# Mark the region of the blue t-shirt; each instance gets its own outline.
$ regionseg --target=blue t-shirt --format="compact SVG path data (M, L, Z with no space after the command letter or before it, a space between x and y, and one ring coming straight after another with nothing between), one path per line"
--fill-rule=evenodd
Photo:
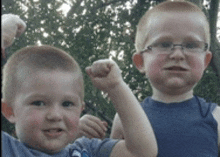
M154 130L158 145L158 157L218 157L218 143L217 122L214 118L212 114L213 111L217 105L213 103L208 103L203 99L195 96L191 99L180 103L164 103L155 101L150 97L146 98L141 105L146 113L151 123Z
M2 156L5 157L109 157L113 148L118 141L119 140L106 139L104 140L96 139L80 138L76 140L73 144L70 144L64 148L61 152L51 155L49 155L39 151L26 146L25 144L16 139L4 132L2 132Z

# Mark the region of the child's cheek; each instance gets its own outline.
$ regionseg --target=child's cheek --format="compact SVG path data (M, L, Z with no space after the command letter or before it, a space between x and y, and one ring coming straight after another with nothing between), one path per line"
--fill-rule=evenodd
M190 64L192 72L192 74L193 74L195 79L200 80L202 76L205 69L204 62L203 64L202 59L193 59L195 60L191 60L190 62L191 66Z
M76 133L78 132L78 127L79 123L80 115L78 116L73 116L70 118L68 118L67 123L67 127L69 128L70 136L72 136L72 138L74 138Z
M35 111L31 111L30 110L29 115L27 119L27 124L29 124L29 127L35 128L37 129L38 127L38 129L43 125L45 116L44 115L44 114L38 111L34 110Z
M156 76L160 75L161 71L163 67L164 62L164 58L162 57L157 56L154 60L152 57L152 61L151 64L147 65L149 66L148 69L149 74L147 75L152 76Z
M40 131L42 127L43 121L43 116L36 111L30 111L30 110L26 112L23 112L23 114L20 118L20 119L16 125L16 132L18 137L23 141L27 142L35 139L33 138L35 137L39 137Z

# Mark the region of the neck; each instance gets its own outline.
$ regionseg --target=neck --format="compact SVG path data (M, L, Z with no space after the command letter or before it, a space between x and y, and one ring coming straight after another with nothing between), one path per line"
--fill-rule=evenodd
M160 91L156 90L158 89L153 89L153 92L152 99L160 102L167 103L182 102L186 100L191 99L193 96L193 90L191 90L187 92L180 94L171 94L173 95L165 93L164 93Z

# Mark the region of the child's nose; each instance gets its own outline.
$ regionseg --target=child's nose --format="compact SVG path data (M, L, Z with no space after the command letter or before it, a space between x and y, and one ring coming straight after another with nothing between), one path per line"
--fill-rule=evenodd
M61 121L63 117L62 113L62 109L58 106L60 105L53 105L52 107L48 109L48 110L46 118L50 121Z
M179 47L174 47L171 54L170 53L170 58L173 60L184 60L185 58L184 49L183 51L182 47L181 47L177 46Z

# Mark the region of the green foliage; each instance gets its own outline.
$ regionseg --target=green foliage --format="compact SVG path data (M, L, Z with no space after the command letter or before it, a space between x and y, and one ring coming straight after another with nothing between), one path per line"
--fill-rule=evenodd
M98 0L27 0L2 0L2 14L9 13L18 14L27 24L27 28L24 34L18 39L14 43L8 50L12 53L23 47L29 45L33 45L41 43L56 46L68 52L74 57L81 67L84 73L85 91L85 101L92 102L100 110L105 111L105 115L112 119L115 113L115 111L106 95L93 87L91 81L85 73L84 69L96 60L106 58L113 58L119 65L126 83L128 84L140 101L141 101L147 96L151 95L152 90L147 79L141 74L136 69L132 63L132 56L135 50L134 45L134 39L136 26L140 18L151 6L156 4L150 1L139 0L135 2L132 0L114 0L110 1ZM220 87L219 80L211 68L209 68L205 73L204 77L195 89L195 93L220 104L220 96L217 94ZM65 17L60 8L63 4L68 4L71 8ZM8 127L8 123L3 121L2 129L9 132L14 129L12 126Z
M202 97L208 101L213 102L214 102L220 105L220 80L216 75L216 73L211 69L210 65L204 73L203 78L199 81L197 85L194 89L194 93L199 96Z

